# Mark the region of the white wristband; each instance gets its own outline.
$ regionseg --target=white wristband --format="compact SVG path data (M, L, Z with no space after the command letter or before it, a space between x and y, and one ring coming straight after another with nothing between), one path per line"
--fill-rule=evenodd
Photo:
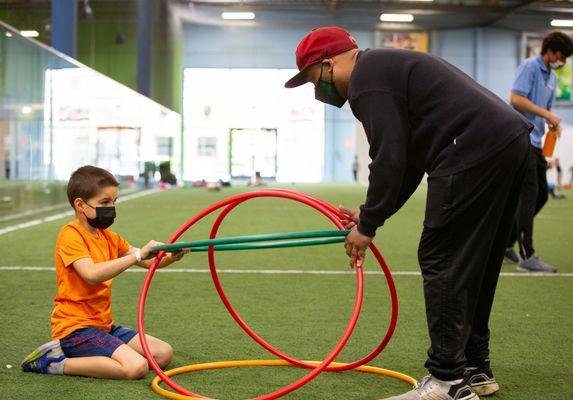
M138 263L142 261L141 255L141 251L140 248L134 248L134 253L136 258L136 262Z

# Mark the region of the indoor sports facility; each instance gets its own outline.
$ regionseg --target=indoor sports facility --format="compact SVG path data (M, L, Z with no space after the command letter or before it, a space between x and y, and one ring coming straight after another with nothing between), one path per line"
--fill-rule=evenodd
M572 1L451 0L0 0L0 304L3 314L0 336L0 399L161 399L542 400L573 399L573 98L573 5Z

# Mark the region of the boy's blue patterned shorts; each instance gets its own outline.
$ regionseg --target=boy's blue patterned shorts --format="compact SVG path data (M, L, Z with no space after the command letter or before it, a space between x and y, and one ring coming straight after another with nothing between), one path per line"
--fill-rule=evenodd
M117 348L123 344L127 344L131 339L137 335L137 331L124 327L112 325L110 332L108 333L101 329L93 327L88 327L79 329L62 339L60 339L60 345L66 357L79 357L102 356L110 357Z

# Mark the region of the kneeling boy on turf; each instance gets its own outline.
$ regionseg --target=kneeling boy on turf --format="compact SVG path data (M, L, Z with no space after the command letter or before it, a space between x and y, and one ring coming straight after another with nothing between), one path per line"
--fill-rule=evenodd
M63 227L58 235L55 252L57 280L57 294L54 300L55 306L51 316L52 336L54 340L39 347L22 362L22 369L26 372L73 375L115 379L137 379L147 375L148 366L136 331L114 324L111 312L111 293L112 279L134 265L149 268L152 264L154 256L151 252L151 248L162 243L151 241L141 249L132 247L125 239L107 228L113 223L119 183L112 174L105 170L91 166L83 166L73 173L67 187L68 198L76 214L76 219ZM172 358L172 348L168 343L147 335L151 353L162 368L168 365ZM161 268L181 259L183 253L165 255L159 267Z

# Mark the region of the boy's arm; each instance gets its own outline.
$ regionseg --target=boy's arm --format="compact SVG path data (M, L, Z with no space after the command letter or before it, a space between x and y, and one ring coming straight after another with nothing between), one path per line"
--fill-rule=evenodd
M159 268L163 268L169 265L182 259L183 255L187 252L182 251L178 253L167 253L162 259L158 267ZM155 260L153 256L153 258L147 259L136 263L134 264L146 269L151 268ZM135 254L137 249L132 246L126 254L127 255L131 254Z
M112 260L106 262L96 263L95 264L91 258L84 258L77 260L72 265L84 281L91 285L95 285L106 281L115 277L136 263L136 259L135 254L131 253L122 257Z
M88 284L95 285L106 281L115 277L130 267L138 262L135 252L130 252L125 255L116 259L95 264L91 258L82 258L74 261L72 265L78 273ZM155 241L151 241L140 250L142 260L146 260L149 258L153 258L154 256L151 252L152 247L163 244Z

